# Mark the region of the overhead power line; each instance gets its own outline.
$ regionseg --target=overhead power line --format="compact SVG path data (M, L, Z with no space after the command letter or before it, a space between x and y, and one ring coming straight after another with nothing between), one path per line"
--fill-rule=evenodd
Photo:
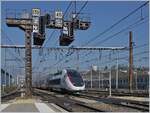
M53 31L46 42L45 43L43 47L45 47L48 42L53 36L56 30L53 30ZM72 1L71 1L68 6L66 10L65 11L63 16L65 16L67 12L72 4ZM38 65L35 65L38 63L39 57L40 56L38 56L36 61L34 67Z
M141 20L141 19L130 25L116 33L106 38L95 44L96 45L103 43L109 40L110 39L111 39L115 36L116 36L121 33L127 30L128 29L129 29L137 25L138 25L139 22L143 21L144 19L148 19L148 15L147 17L143 18L143 20Z
M72 1L71 1L68 6L64 13L63 17L64 19L64 17L67 13L67 12L71 6L72 5Z
M131 24L125 28L116 33L114 33L113 35L109 36L106 39L104 39L101 41L97 43L96 43L96 46L97 44L104 43L106 41L112 38L115 36L119 35L121 33L127 30L127 29L130 29L134 27L142 24L148 20L144 21L143 20L148 19L148 16L144 17L142 20L141 19L132 24ZM87 56L92 53L91 52L89 52L84 55L83 58L84 56ZM141 21L143 21L142 23ZM141 22L141 23L140 23Z
M82 64L86 62L97 61L98 60L97 56L96 58L94 58L80 62L78 63L81 64L82 62ZM149 51L142 51L144 52L135 53L134 56L138 56L142 54L142 55L145 54L149 53ZM105 64L106 62L109 63L113 61L116 61L117 59L117 58L113 58L113 60L112 58L110 62L110 60L106 61L102 60L101 62L103 65L103 61ZM119 60L128 59L128 56L124 56L119 58L118 59ZM102 57L105 59L109 59L107 57L110 55L106 55Z
M101 36L109 31L117 25L126 19L130 16L132 15L140 9L149 3L149 1L146 2L134 10L124 17L122 18L118 21L112 25L108 28L106 29L102 32L97 35L88 41L84 44L82 46L88 45L90 43L94 41Z
M80 8L80 10L77 12L77 15L75 16L75 20L81 12L85 7L87 5L88 1L87 1L83 4L83 6ZM63 61L63 60L66 59L68 56L65 55L66 56L61 59L54 65L58 64ZM69 56L70 56L70 55Z
M87 5L88 1L86 1L78 12L76 16L75 15L75 20L81 12L85 7Z
M148 1L143 4L131 12L128 15L122 18L114 24L96 36L98 35L90 40L89 40L87 44L85 44L81 46L84 46L87 45L88 43L91 43L92 41L96 40L98 37L102 36L104 34L110 30L123 21L137 11L136 11L145 6L146 4L150 3ZM120 31L120 32L113 35L117 35L124 31ZM90 52L83 56L85 56L89 55L92 52ZM137 24L138 22L133 24L133 25L130 25L128 26L129 27L129 26L133 26L134 24ZM69 56L64 57L65 60ZM95 39L95 38L97 38ZM143 19L142 19L143 20ZM139 21L140 22L140 21ZM110 37L111 38L111 37Z
M15 57L17 57L15 58L19 60L17 61L23 61L24 63L24 59L20 56L16 56L16 54L12 54L14 53L8 49L8 50L10 53L11 54ZM5 33L3 29L1 29L1 30L5 36L5 38L7 38L10 43L14 45L16 44L10 39L12 38L8 38L10 37Z

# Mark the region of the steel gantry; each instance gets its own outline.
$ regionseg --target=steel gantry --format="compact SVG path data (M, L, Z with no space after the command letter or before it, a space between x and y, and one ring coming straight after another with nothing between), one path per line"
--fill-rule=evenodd
M7 17L6 19L6 23L8 27L17 27L24 31L25 33L25 46L22 48L25 48L25 66L26 84L26 96L29 97L32 95L32 55L32 31L33 33L34 45L38 45L42 46L43 43L45 39L45 28L52 29L60 29L64 32L61 33L59 42L61 46L68 46L74 39L74 29L83 30L85 30L89 28L90 26L90 22L81 20L78 18L76 17L80 14L72 14L72 19L70 20L64 20L62 11L59 11L55 12L55 17L52 19L50 14L46 14L41 16L40 11L41 10L37 8L33 8L32 11L32 16L28 13L24 12L24 16L18 17Z
M32 46L32 49L37 49L52 50L129 50L129 48L127 47L46 47L36 46ZM0 45L1 48L14 48L25 49L25 46L23 45Z
M18 27L25 32L25 72L26 78L25 76L26 84L26 96L29 97L32 95L32 91L31 93L32 89L31 89L32 87L32 49L31 51L32 47L31 49L32 40L31 42L32 38L31 40L32 36L31 37L32 29L32 19L29 17L25 17L27 18L6 18L6 23L8 27Z

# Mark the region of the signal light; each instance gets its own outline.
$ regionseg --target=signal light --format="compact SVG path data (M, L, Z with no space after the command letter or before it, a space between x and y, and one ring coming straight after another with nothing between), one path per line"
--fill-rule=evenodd
M33 41L34 45L41 45L41 47L44 42L45 38L45 28L46 20L45 16L40 16L39 19L39 32L34 32L33 35L34 43Z
M36 45L41 45L42 46L44 42L45 38L45 36L41 36L41 35L37 33L33 33L33 44Z
M59 42L60 46L67 46L71 44L74 40L74 38L73 37L69 37L69 36L65 34L61 34L59 38Z
M74 40L74 24L75 23L71 22L67 25L69 26L64 26L63 28L63 32L61 34L59 38L59 42L60 46L67 46L71 44Z

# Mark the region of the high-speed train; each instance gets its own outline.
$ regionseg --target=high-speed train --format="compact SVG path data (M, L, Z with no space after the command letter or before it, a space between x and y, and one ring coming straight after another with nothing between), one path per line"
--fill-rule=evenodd
M55 90L64 91L75 92L79 92L85 89L85 84L80 74L80 73L75 70L69 69L65 69L61 71L59 71L56 73L47 75L46 77L42 77L39 81L38 86L38 88L46 89Z

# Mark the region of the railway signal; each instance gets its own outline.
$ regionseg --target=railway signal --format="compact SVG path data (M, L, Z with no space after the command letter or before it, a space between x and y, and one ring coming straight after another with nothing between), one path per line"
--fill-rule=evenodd
M36 9L32 9L32 16L33 28L33 32L32 30L33 34L33 44L36 45L42 45L44 43L45 37L45 28L46 20L45 16L41 16L40 13L40 9L34 8Z
M60 29L62 31L59 37L59 42L60 46L67 46L71 44L74 40L74 33L75 29L82 30L87 30L89 28L90 24L90 22L84 21L79 20L76 16L76 14L72 14L72 20L64 20L63 12L61 11L55 11L54 16L53 18L53 16L49 14L46 14L43 16L38 15L40 14L40 10L38 9L33 9L32 13L33 17L33 31L34 45L38 45L42 46L43 42L44 44L45 36L45 28L54 29ZM38 12L39 14L36 13Z
M8 27L17 27L24 31L25 31L25 57L26 59L25 64L26 82L26 96L31 96L32 94L32 54L32 32L33 34L33 44L42 46L44 42L45 38L45 28L54 29L58 29L63 30L63 31L60 36L60 45L63 46L67 46L73 42L74 40L74 29L85 30L90 27L90 22L82 22L78 20L79 21L73 21L76 20L76 15L71 21L65 20L64 19L63 12L61 11L56 11L55 13L55 17L53 18L52 19L50 14L46 14L43 16L41 16L41 12L40 9L36 8L33 8L32 11L32 17L28 14L30 13L25 12L25 15L19 18L13 17L15 18L10 17L6 18L6 23Z
M91 22L87 21L82 21L75 16L76 17L71 19L73 20L64 20L63 15L64 14L60 11L56 11L55 13L55 17L52 17L55 19L50 19L49 22L49 24L46 24L46 28L53 29L60 29L62 31L59 38L59 42L60 46L67 46L71 44L74 40L74 33L75 29L82 30L87 30L90 26ZM72 16L74 15L73 13Z

